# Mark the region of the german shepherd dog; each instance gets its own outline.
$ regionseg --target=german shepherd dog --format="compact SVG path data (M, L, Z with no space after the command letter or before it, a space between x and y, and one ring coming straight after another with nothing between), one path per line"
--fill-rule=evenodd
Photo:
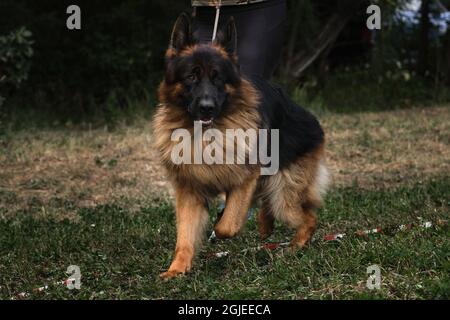
M181 14L175 23L166 57L166 73L158 91L160 103L153 120L154 144L159 153L175 192L176 204L177 239L174 258L168 270L160 275L165 280L190 271L195 252L204 234L208 219L208 200L222 194L226 195L226 205L214 228L216 236L221 239L232 237L239 233L246 221L247 213L253 202L258 200L261 208L257 218L260 236L264 239L272 233L275 219L281 220L297 230L290 246L294 248L306 246L316 228L316 210L321 204L328 176L324 160L324 132L315 117L289 99L280 89L257 77L247 79L240 75L236 51L236 27L232 18L220 29L214 42L210 44L198 44L193 38L190 19L186 14ZM186 129L193 134L195 121L201 123L202 127L214 128L223 132L228 129L256 129L279 130L279 170L274 175L260 175L261 164L204 164L177 164L172 161L171 154L178 142L171 139L175 129Z

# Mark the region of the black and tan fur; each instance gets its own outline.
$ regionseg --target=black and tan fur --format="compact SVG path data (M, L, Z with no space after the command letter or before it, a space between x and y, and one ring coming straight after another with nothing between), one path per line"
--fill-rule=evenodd
M191 35L189 18L182 14L175 24L170 45L166 55L167 64L166 75L159 88L160 105L155 115L153 124L155 144L175 191L176 203L177 238L175 257L167 272L162 273L161 277L166 279L190 271L192 261L208 220L207 201L223 192L226 196L226 204L223 214L215 226L215 232L218 238L234 237L241 230L246 220L247 213L253 201L260 200L261 210L258 215L259 232L263 239L272 234L274 219L282 220L297 231L291 243L293 247L304 247L310 239L316 227L315 209L319 207L326 184L327 172L324 162L324 134L317 120L309 113L289 100L281 90L260 79L246 79L239 74L235 51L236 37L234 24L231 20L218 36L218 40L212 45L197 45ZM260 166L245 164L185 164L175 165L171 160L171 152L177 141L171 141L171 134L175 129L184 128L192 132L195 116L186 106L190 97L186 92L191 85L186 83L180 74L186 63L193 67L197 61L205 70L216 64L221 74L221 80L217 87L218 93L226 97L211 127L224 131L228 129L280 129L280 169L274 176L260 176Z

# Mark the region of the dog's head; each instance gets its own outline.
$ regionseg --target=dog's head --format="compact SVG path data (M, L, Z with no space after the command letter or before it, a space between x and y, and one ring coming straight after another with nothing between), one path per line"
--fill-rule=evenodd
M236 52L237 39L234 19L230 18L223 28L218 31L215 41L211 44L198 44L193 38L190 19L185 13L178 17L173 29L169 47L166 53L166 69L165 78L160 89L160 99L172 105L182 108L189 114L193 121L201 121L203 125L209 125L223 113L230 101L230 95L239 85L241 80L237 63Z

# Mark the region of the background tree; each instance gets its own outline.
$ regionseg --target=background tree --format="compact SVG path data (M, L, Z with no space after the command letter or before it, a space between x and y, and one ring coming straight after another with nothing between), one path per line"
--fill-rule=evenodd
M156 103L155 92L164 67L163 57L172 24L181 11L190 11L190 1L140 0L112 0L107 3L101 0L77 1L82 11L82 30L72 32L66 28L66 7L74 3L67 0L2 0L0 4L0 37L5 37L23 26L33 34L33 57L28 58L28 78L19 88L12 91L4 106L5 112L28 115L33 114L44 119L57 118L63 121L81 122L85 121L114 122L138 113L149 114ZM413 15L405 19L398 14L415 4L413 0L362 1L358 0L288 0L288 17L285 42L275 79L287 85L295 99L314 108L335 110L386 109L449 100L448 88L443 89L444 82L450 83L449 32L438 31L437 20L442 28L443 19L448 16L449 0L424 0L417 11L407 11ZM366 29L366 7L372 3L379 4L382 14L382 28L379 32Z

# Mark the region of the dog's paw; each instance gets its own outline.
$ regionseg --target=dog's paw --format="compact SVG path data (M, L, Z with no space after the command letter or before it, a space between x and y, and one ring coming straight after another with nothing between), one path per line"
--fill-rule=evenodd
M215 234L218 239L225 239L232 238L238 234L239 230L240 229L231 227L232 226L221 224L220 222L215 226L214 230Z
M273 230L267 231L261 231L260 229L259 234L260 240L265 240L271 236L273 232Z
M300 250L303 250L307 248L309 243L310 242L303 241L299 241L294 239L294 240L291 241L287 249L288 249L287 251L294 253Z
M164 281L167 281L178 276L181 276L185 274L185 272L176 270L169 270L165 272L164 272L159 275L160 279Z
M261 240L264 240L271 236L273 232L274 228L273 229L273 224L259 224L258 228L259 234Z

